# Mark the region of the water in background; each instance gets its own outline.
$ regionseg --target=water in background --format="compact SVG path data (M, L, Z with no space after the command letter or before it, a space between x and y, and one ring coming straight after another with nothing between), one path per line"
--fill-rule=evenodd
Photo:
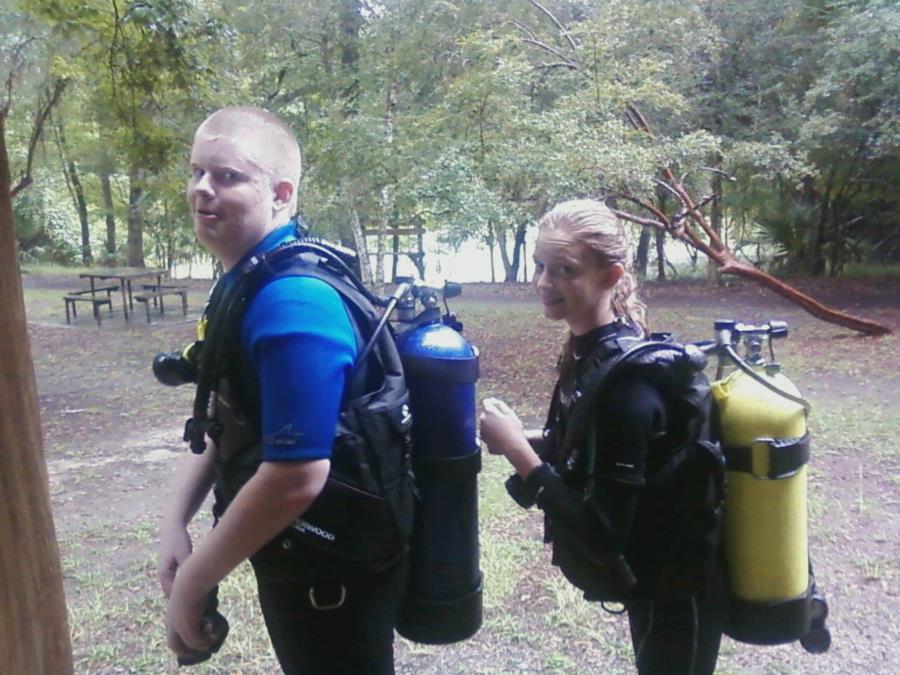
M426 233L423 241L425 252L425 276L427 281L491 282L490 252L485 244L475 241L466 241L456 250L438 242L436 234ZM212 279L213 266L211 259L197 260L193 264L181 263L176 266L174 272L176 278ZM536 237L536 228L531 228L526 235L525 260L519 267L519 281L530 281L533 270L532 256ZM678 242L666 241L666 258L674 264L685 264L688 259L684 246ZM401 254L398 266L398 276L417 276L416 269L409 257ZM495 246L494 257L495 280L499 282L504 280L504 268L498 251ZM384 267L387 277L391 273L392 256L385 255ZM370 262L374 273L375 265L375 254L369 254ZM655 249L651 248L651 258L655 261Z
M457 252L438 243L435 235L426 234L424 240L426 280L441 280L445 279L460 282L486 282L491 280L489 251L485 245L472 241L463 243ZM193 263L178 263L172 272L175 278L211 279L213 275L213 263L209 258L195 260ZM401 255L398 265L398 276L417 276L416 270L408 256ZM499 254L495 250L495 273L498 281L502 281L504 276L503 267ZM392 255L385 255L384 266L387 275L391 275ZM529 273L532 268L530 257L532 242L526 242ZM375 264L375 254L369 254L370 262L374 272ZM520 275L524 272L520 268Z

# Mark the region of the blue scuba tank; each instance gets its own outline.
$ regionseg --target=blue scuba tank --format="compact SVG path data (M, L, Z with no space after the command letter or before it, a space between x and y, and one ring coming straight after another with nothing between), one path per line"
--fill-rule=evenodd
M478 352L461 334L462 327L449 312L442 317L437 306L440 295L444 298L459 294L460 286L446 284L442 290L413 284L410 293L398 305L397 343L409 391L412 414L412 463L419 494L410 549L411 565L409 586L397 629L401 635L415 642L431 644L446 644L470 638L482 624L482 576L479 566L477 495L477 475L481 467L481 454L476 439L475 386L478 376ZM415 315L416 298L426 307L422 313Z

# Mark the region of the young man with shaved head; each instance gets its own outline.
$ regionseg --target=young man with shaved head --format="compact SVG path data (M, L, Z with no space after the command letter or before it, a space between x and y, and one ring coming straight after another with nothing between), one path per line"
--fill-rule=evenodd
M186 458L162 523L159 562L159 580L168 599L166 620L169 646L183 659L201 660L215 647L217 627L208 620L210 603L220 581L244 560L250 559L257 581L261 608L278 660L286 673L393 673L393 631L406 583L408 564L405 557L384 572L350 574L324 557L310 557L291 542L291 528L322 491L329 473L332 444L344 389L359 348L351 320L339 294L324 281L307 276L278 276L252 296L238 327L240 367L248 373L243 379L231 377L215 393L218 424L202 452ZM243 262L297 238L291 217L296 208L301 161L299 147L289 126L269 112L257 108L235 107L216 111L197 128L191 154L187 196L199 241L222 262L225 273L218 283L224 290L238 279ZM216 526L194 549L186 527L210 491L214 487Z

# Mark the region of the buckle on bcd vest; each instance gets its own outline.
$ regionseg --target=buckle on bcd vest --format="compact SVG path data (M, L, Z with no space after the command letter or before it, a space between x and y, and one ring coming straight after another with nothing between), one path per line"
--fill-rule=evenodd
M310 587L308 594L309 601L312 607L317 610L324 611L334 610L339 608L344 605L346 598L346 587L341 583L339 597L335 603L319 603L315 597L315 587Z

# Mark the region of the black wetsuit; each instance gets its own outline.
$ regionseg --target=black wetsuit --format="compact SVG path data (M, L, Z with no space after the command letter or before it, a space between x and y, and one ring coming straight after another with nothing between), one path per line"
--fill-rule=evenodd
M654 518L665 505L652 503L641 488L658 463L668 454L678 419L670 419L665 401L654 384L632 371L618 375L596 404L596 457L590 478L576 467L563 479L557 472L552 448L545 463L529 474L522 491L533 496L546 517L546 537L553 545L553 563L592 600L609 600L617 578L593 580L597 565L584 563L584 552L610 564L612 555L623 554L638 578L638 587L622 597L628 613L638 672L642 675L705 675L714 672L725 615L725 597L721 570L717 571L701 589L692 593L660 592L640 586L656 563L647 544L654 531ZM582 376L586 359L605 340L635 335L635 331L622 321L602 326L574 339L574 376ZM565 399L572 376L563 378L555 396ZM591 498L585 499L585 481L592 480ZM549 437L559 442L558 430ZM613 563L604 568L615 571Z

